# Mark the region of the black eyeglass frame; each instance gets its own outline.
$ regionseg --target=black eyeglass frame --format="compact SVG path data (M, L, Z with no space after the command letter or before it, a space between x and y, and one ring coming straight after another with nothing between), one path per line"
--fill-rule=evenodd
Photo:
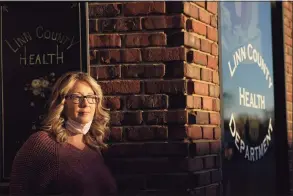
M71 95L67 95L63 98L68 99L69 99L73 101L73 103L78 104L84 103L83 102L85 98L89 104L94 104L98 103L99 99L100 98L96 95L85 95L87 96L82 95L70 94ZM78 101L76 102L74 98L77 98ZM96 100L93 102L88 100Z

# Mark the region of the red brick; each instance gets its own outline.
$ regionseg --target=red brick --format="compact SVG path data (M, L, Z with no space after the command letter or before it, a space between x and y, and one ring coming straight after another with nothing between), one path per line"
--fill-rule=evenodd
M292 84L287 84L287 91L288 93L292 93Z
M118 16L121 14L121 4L110 4L106 3L108 4L89 4L88 9L89 7L89 18L109 17L113 17Z
M134 63L139 62L142 60L141 57L141 51L138 49L124 49L122 50L101 50L100 53L100 59L101 63L105 63L106 64L123 62L130 63Z
M179 111L168 111L166 117L168 125L169 124L186 124L187 122L187 111L183 111L177 110Z
M194 5L189 2L184 2L184 11L183 9L184 14L185 14L194 18L197 19L199 18L199 9L198 7Z
M165 74L165 65L163 64L153 64L151 65L126 65L121 67L122 77L125 78L162 78Z
M159 126L143 126L141 127L127 127L125 128L125 132L127 140L132 141L138 141L155 140L166 140L168 137L168 131L167 127Z
M189 111L188 116L188 123L191 124L197 124L201 125L200 124L204 125L205 124L209 124L209 114L208 112L194 111Z
M209 2L208 0L207 5L207 10L212 13L215 14L217 14L218 10L218 2Z
M288 122L288 130L291 130L291 132L293 127L291 126L293 126L292 122Z
M186 93L187 89L186 84L184 80L165 80L163 81L145 81L145 93L150 94L166 93L171 94L182 94Z
M163 61L167 62L168 61L185 60L185 49L182 47L176 47L172 48L151 48L143 49L142 53L143 55L143 60L151 62L152 61Z
M208 56L208 60L207 67L214 69L214 70L218 70L218 58L212 57L213 56Z
M177 126L173 124L168 127L168 139L173 140L182 140L186 138L187 137L186 133L186 129L184 125L182 125L184 126L180 125Z
M151 190L162 189L164 190L169 189L170 185L170 184L180 190L182 189L186 189L189 187L187 181L188 183L191 179L189 175L187 174L182 173L180 174L155 174L151 175L147 178L147 182L146 186ZM153 194L156 195L162 195L159 193L157 194Z
M120 35L117 34L101 35L90 34L89 37L89 45L90 49L97 48L106 48L117 47L121 47L121 39Z
M288 18L288 19L292 21L292 16L293 18L292 13L293 12L288 11L290 10L284 9L283 12L284 16Z
M220 125L220 117L219 113L210 113L210 123L214 125Z
M286 72L287 74L292 75L292 68L293 68L292 64L292 60L291 59L291 63L286 63L286 68L285 66ZM291 56L287 55L284 55L289 58L287 59L293 58ZM292 78L292 76L288 76L289 79L289 77Z
M187 23L189 23L191 24L187 26L189 27L187 27L189 31L197 33L201 35L206 36L207 32L207 28L205 24L195 20L188 19Z
M167 42L166 35L163 33L144 33L142 34L130 34L126 35L125 40L125 46L128 47L138 47L155 46L163 46L167 44Z
M221 139L221 128L217 127L215 128L214 129L214 139L217 140Z
M285 34L286 35L290 37L292 37L292 21L291 21L286 18L285 17L283 21L284 23L284 27L283 25Z
M194 83L194 93L196 94L208 96L209 94L209 85L205 83L195 82Z
M214 139L214 135L213 128L211 127L203 127L203 139L209 139L210 140Z
M200 139L202 139L203 135L202 132L202 128L198 126L189 126L185 128L187 129L186 130L188 138L195 140Z
M286 45L285 46L285 54L291 55L292 57L292 48Z
M97 55L97 52L92 50L91 51L90 49L89 54L90 65L97 64L98 64L99 60L99 56L98 58L99 52Z
M213 169L215 166L215 156L208 156L203 158L204 162L204 168L207 169Z
M209 186L205 188L205 190L206 196L216 196L220 194L219 191L219 186L217 185L211 185L213 186Z
M199 10L199 19L202 23L203 22L207 24L210 24L211 22L211 17L210 12L209 14L206 10L200 9Z
M200 40L201 42L201 47L200 48L202 52L212 53L211 52L212 48L211 47L211 42L207 41L209 40L202 39Z
M187 61L191 63L195 63L197 64L204 65L206 66L208 62L207 57L207 55L199 52L197 51L189 51L187 54Z
M142 29L141 20L140 18L120 18L118 19L102 19L98 20L98 26L99 32L108 32L133 31L137 31Z
M285 26L285 32L287 30L291 31L289 30L291 29L289 29L290 27L291 23L290 25L290 20L288 18L284 17L283 19L284 25L288 27L289 27L289 28L286 28Z
M204 171L206 172L198 173L197 176L197 185L199 186L203 186L211 184L211 177L210 172Z
M110 133L110 141L118 142L122 141L122 127L112 127Z
M126 99L126 107L129 109L166 109L168 106L168 96L164 95L131 95L133 96L128 96Z
M141 111L137 111L135 112L112 112L110 113L111 117L111 125L121 126L122 125L140 125L142 122L142 113Z
M168 28L170 29L181 28L181 29L185 28L186 19L184 15L180 14L181 15L169 16L150 16L142 19L143 28L146 29L164 29Z
M291 84L292 82L292 77L288 75L290 74L286 73L288 74L286 77L286 82L287 84Z
M286 103L287 107L287 111L292 112L292 102L287 101L287 105Z
M221 150L221 145L220 141L216 141L214 142L210 142L210 146L211 154L219 154Z
M167 122L166 116L166 112L162 111L146 111L144 112L143 113L143 119L146 124L150 124L157 125L166 124Z
M287 111L293 112L292 111L292 102L290 103L291 102L287 102L286 106L287 104Z
M125 94L140 93L141 88L140 85L140 81L134 80L122 80L124 81L117 80L109 82L110 81L100 81L99 84L100 84L103 91L106 95L109 94Z
M126 2L124 6L124 15L128 16L135 15L141 15L158 14L162 14L166 12L165 2Z
M207 155L210 153L210 148L209 143L205 142L198 142L194 145L196 145L196 155L200 156Z
M106 154L104 154L108 157L115 157L136 156L140 156L144 146L142 144L136 143L128 144L122 143L120 144L113 144L109 146L109 149L108 149ZM132 186L134 186L133 183Z
M292 112L288 112L287 110L287 117L288 121L293 120Z
M121 102L120 97L116 96L105 96L104 99L104 107L108 108L112 110L119 110L121 107Z
M203 169L203 159L201 158L192 158L194 159L189 159L188 164L188 171L198 171Z
M97 20L89 20L89 33L97 33L98 31L98 29Z
M167 78L174 78L172 79L179 78L183 78L185 73L184 74L185 70L185 63L187 62L183 61L174 61L172 62L166 62L166 70L165 70L166 72L164 77Z
M168 108L173 109L185 109L187 104L186 96L182 94L177 94L179 95L169 95L168 98L169 96L168 104Z
M212 82L213 78L213 72L210 70L203 68L201 68L201 80L203 81Z
M209 124L209 113L205 112L196 112L196 123L199 124Z
M212 106L212 110L215 111L219 112L220 110L220 100L218 99L213 99Z
M205 2L203 1L195 1L192 3L194 3L200 6L201 7L205 8Z
M221 181L221 174L219 170L214 170L210 172L211 174L212 183L217 183Z
M193 34L188 32L184 32L184 45L187 46L188 46L195 49L200 49L200 39Z
M213 71L213 81L212 79L213 83L218 84L219 84L219 72L215 71Z
M209 96L219 98L220 91L219 86L211 85L209 85Z
M215 16L211 16L211 26L215 27L216 29L218 25L217 17Z
M286 95L287 99L286 97L287 101L293 102L292 101L292 93L288 93L287 91Z
M217 42L218 40L218 32L216 28L208 27L207 28L207 38L213 41Z
M291 2L287 1L286 3L286 1L281 4L285 7L283 8L285 8L289 10L290 11L292 11L292 6Z
M196 109L201 109L202 107L202 99L201 97L193 96L188 95L187 97L186 95L186 106L187 108Z
M120 78L121 76L121 70L120 65L112 66L113 65L105 66L99 65L101 66L94 66L96 67L91 66L90 69L90 73L92 77L98 79L96 80L103 79L109 79Z
M200 68L194 65L190 64L187 64L187 62L184 66L184 76L188 78L196 79L200 80L200 74L201 76L200 69Z
M285 44L292 47L292 38L289 36L285 35L284 38L285 36Z
M212 111L213 109L213 99L208 97L203 97L203 109L206 110Z
M212 55L218 56L218 45L216 43L212 43Z
M288 64L292 65L292 57L288 55L285 55L285 63Z

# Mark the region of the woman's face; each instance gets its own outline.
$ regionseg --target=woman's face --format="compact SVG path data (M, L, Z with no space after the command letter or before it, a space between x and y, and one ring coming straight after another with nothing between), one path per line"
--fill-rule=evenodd
M75 121L81 124L85 124L88 123L93 120L94 114L95 114L96 104L96 100L94 92L88 83L83 81L76 81L74 85L67 95L65 103L65 114L67 118L70 118ZM85 99L84 96L88 96Z

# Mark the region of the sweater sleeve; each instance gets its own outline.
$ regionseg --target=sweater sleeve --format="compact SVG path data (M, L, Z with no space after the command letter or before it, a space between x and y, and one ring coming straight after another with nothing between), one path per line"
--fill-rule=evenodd
M10 183L10 196L25 195L34 195L41 194L45 193L46 189L49 185L52 180L57 176L58 169L57 160L56 144L48 135L48 133L40 131L31 135L27 141L23 145L17 153L14 159L12 167Z

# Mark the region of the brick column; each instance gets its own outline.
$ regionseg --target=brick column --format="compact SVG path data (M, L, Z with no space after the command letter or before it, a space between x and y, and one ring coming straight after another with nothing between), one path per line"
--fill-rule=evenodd
M286 74L285 72L286 82L286 97L287 103L286 101L287 117L288 139L289 151L289 155L290 177L290 190L292 196L293 194L293 162L292 157L293 159L292 142L292 59L293 61L292 52L293 47L292 44L292 38L293 34L292 27L293 24L292 19L293 14L292 9L292 2L283 2L283 11L284 39L284 48L285 65Z
M207 195L219 195L220 169L219 153L220 149L220 113L218 59L217 10L217 2L166 2L101 2L89 3L89 23L90 73L101 85L106 95L106 106L111 109L111 127L110 147L106 157L108 163L116 177L121 195L188 195L192 193Z

